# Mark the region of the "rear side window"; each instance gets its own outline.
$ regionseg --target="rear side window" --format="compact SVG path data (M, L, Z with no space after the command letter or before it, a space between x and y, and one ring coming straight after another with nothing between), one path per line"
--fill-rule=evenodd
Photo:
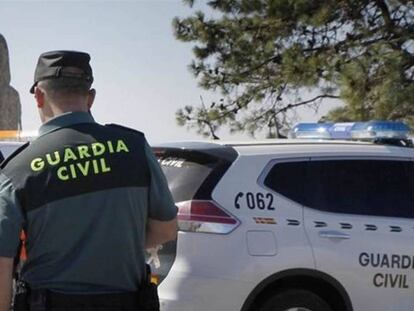
M308 206L320 210L339 213L414 218L414 166L412 162L408 161L380 160L323 160L309 162L307 170L307 186Z
M287 162L283 163L277 163L269 172L264 181L264 183L267 187L288 198L289 199L304 205L306 204L304 193L305 187L305 175L307 162Z
M275 164L269 172L264 181L265 185L280 194L298 203L311 208L323 211L338 213L381 216L410 218L414 218L414 163L410 161L384 160L376 160L365 159L361 160L323 160L296 162L280 163Z
M175 202L180 202L193 199L197 191L215 167L216 162L209 158L193 157L189 154L185 156L181 155L177 156L172 155L162 156L158 156L158 160L165 175L171 192Z

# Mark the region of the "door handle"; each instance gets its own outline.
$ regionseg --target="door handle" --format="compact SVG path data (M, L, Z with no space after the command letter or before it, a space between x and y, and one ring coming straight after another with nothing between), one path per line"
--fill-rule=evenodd
M350 239L350 235L345 233L344 233L337 231L331 230L329 231L321 231L319 232L319 236L322 238L339 239Z

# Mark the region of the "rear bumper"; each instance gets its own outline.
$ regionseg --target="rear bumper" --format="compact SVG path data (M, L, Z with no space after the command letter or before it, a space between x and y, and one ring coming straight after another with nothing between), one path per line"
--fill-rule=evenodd
M248 294L251 290L251 284L233 280L228 280L219 278L203 277L177 272L172 270L164 281L159 285L159 291L161 306L161 311L210 311L215 310L238 311L240 310Z
M162 311L239 311L247 297L261 277L257 269L250 270L251 257L246 254L244 235L238 234L221 235L178 232L177 255L170 271L159 287L159 293Z

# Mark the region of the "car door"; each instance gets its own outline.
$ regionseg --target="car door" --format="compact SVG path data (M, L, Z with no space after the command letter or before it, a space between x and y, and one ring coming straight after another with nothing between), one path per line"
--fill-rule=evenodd
M307 200L304 210L305 227L312 246L317 269L326 273L338 280L349 294L355 311L387 311L391 310L412 311L414 304L414 249L413 245L414 231L414 190L413 186L414 166L408 159L396 158L325 158L313 157L309 163L306 174L307 184L305 191Z

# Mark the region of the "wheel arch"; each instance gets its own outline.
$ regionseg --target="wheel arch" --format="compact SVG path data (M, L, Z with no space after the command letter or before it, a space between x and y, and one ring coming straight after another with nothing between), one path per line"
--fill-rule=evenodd
M344 311L353 311L352 304L348 294L343 286L334 278L327 274L317 270L307 269L290 269L276 273L266 278L253 289L244 303L241 311L252 311L262 298L268 297L268 296L277 291L293 287L298 288L307 289L319 294L335 303L336 299L340 299L341 309Z

